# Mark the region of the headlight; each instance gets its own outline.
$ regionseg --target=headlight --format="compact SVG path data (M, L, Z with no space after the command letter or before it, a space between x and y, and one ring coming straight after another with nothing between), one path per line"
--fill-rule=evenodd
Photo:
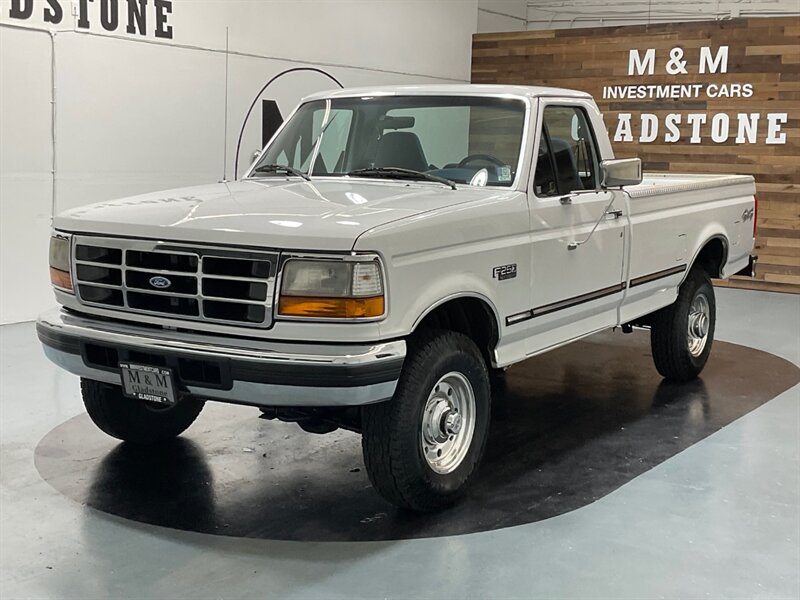
M49 255L49 270L51 283L56 287L67 290L72 291L73 287L70 271L70 239L62 236L53 236L50 238Z
M385 311L385 302L381 269L378 260L357 261L290 259L284 264L278 311L280 316L330 318L349 318L353 319L382 317Z

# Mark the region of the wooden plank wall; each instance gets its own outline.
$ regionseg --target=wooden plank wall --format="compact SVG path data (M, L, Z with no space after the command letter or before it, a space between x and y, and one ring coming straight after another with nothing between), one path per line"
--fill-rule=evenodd
M472 82L555 86L579 89L593 94L613 137L620 113L632 113L633 142L613 142L617 157L641 156L648 171L751 174L756 178L759 202L757 248L759 260L755 278L733 278L725 285L800 293L800 17L782 18L758 18L681 24L477 34L473 38ZM708 84L752 84L752 97L710 97L705 93L690 99L603 100L603 86L695 83ZM699 73L700 47L708 46L713 56L723 44L729 47L727 73ZM738 113L760 113L757 143L735 144ZM629 75L629 51L637 48L642 58L649 47L657 50L654 75ZM766 144L768 113L788 113L788 121L780 126L787 139L785 144ZM710 137L712 116L717 113L729 114L732 136L724 143L713 142ZM658 138L652 143L639 143L641 113L656 114L660 125ZM682 113L681 138L677 143L665 143L664 119L668 113ZM688 143L692 127L685 124L688 113L707 113L708 122L701 127L701 144ZM668 74L665 68L673 48L681 47L687 74Z

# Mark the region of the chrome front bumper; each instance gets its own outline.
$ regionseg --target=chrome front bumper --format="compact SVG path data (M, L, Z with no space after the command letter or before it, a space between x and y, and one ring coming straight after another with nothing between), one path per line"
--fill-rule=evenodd
M171 330L89 317L63 309L54 309L40 316L37 322L37 334L49 359L72 374L117 385L121 383L118 366L119 360L166 366L174 370L180 390L203 399L260 406L352 406L387 401L394 393L406 353L406 343L402 340L370 344L310 344L271 342L249 338L234 338Z

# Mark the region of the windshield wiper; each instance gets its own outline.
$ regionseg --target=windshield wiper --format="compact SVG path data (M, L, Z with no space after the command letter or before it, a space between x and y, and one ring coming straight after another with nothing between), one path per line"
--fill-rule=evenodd
M396 167L371 167L353 170L347 173L348 176L379 177L403 179L413 179L417 180L421 179L441 183L450 187L454 190L457 189L454 181L446 178L415 170Z
M275 164L263 164L265 165L260 165L253 169L253 173L277 173L284 172L304 179L311 182L311 178L305 173L290 166Z

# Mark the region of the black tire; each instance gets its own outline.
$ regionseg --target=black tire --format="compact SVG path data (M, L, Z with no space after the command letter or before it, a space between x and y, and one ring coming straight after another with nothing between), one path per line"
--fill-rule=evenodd
M479 350L467 336L451 331L431 330L409 339L409 352L395 394L390 401L364 407L362 414L362 447L367 473L375 489L390 502L400 507L417 511L433 511L452 504L463 493L476 471L484 451L489 428L491 400L488 370ZM469 382L475 399L475 413L473 434L463 458L452 471L444 474L435 471L422 453L422 430L423 416L429 395L441 378L453 372L460 374Z
M714 338L716 311L714 291L709 276L703 269L693 268L681 286L675 303L656 312L653 316L651 327L651 348L656 369L667 380L677 382L687 382L698 376L703 369L708 359ZM704 346L693 353L690 349L689 319L692 305L701 295L705 297L708 307L707 337Z
M105 433L120 440L142 445L154 444L175 438L188 428L195 420L204 406L204 401L188 397L181 398L173 407L161 407L148 402L131 399L123 395L121 387L87 379L81 379L81 389L84 405L92 421Z

